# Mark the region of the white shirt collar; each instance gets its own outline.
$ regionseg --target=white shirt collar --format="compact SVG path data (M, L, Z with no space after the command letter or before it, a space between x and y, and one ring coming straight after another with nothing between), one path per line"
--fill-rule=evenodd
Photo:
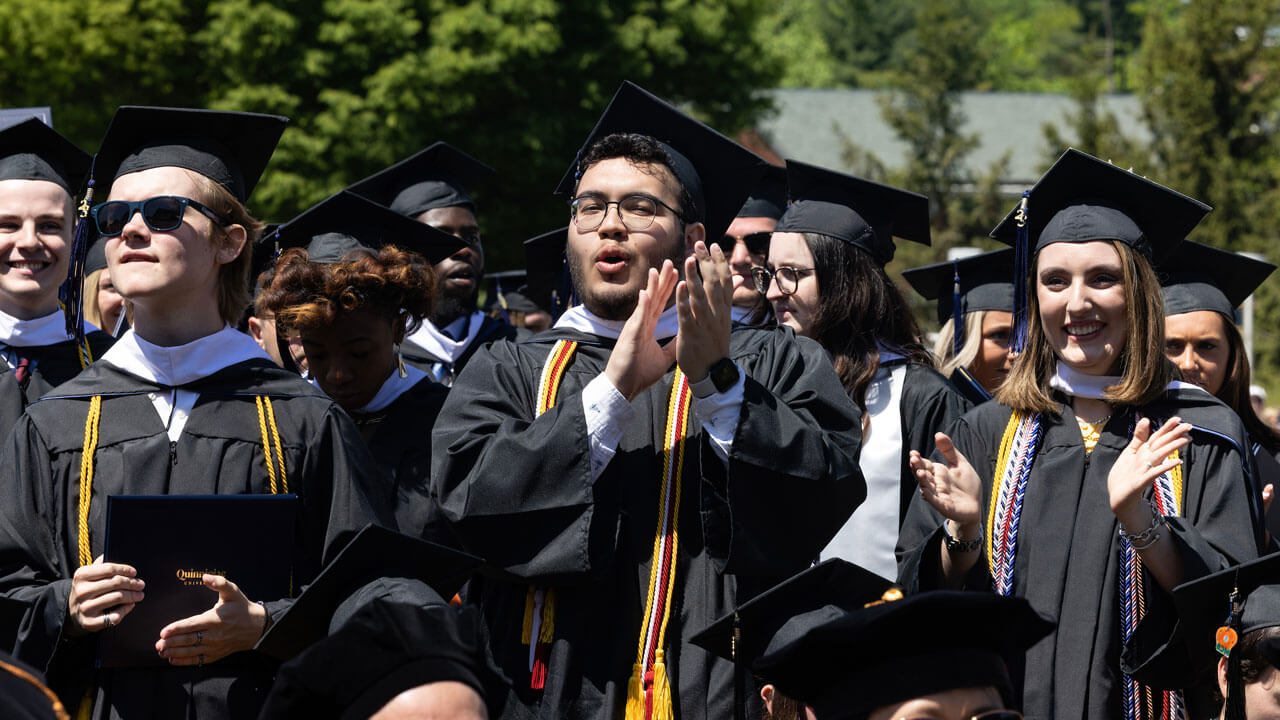
M203 378L232 365L251 359L270 359L251 337L226 326L222 330L186 344L172 347L157 346L138 337L132 328L128 331L102 356L101 360L143 379L164 386L180 386Z
M406 364L405 369L407 377L401 378L397 369L393 368L389 376L369 403L355 412L359 413L372 413L381 411L390 405L404 393L428 377L427 373L416 367Z
M459 340L455 340L445 335L428 320L424 320L419 329L408 336L411 341L434 356L451 362L455 361L464 353L478 333L486 316L483 312L475 311L469 317L466 336Z
M1054 374L1050 379L1050 387L1072 397L1080 397L1105 401L1107 388L1117 385L1123 380L1120 376L1102 375L1090 375L1076 371L1063 363L1058 362ZM1208 392L1198 386L1180 381L1172 381L1166 388L1171 389L1193 389Z
M27 320L19 319L0 311L0 343L15 347L30 347L45 346L63 342L73 338L67 333L65 316L59 309L52 313L38 318ZM87 322L85 326L86 333L98 329Z
M594 315L583 305L577 305L566 311L555 324L555 328L567 328L614 339L618 338L626 321L607 320ZM677 308L673 305L660 315L656 324L654 334L655 339L659 340L675 336L679 330Z

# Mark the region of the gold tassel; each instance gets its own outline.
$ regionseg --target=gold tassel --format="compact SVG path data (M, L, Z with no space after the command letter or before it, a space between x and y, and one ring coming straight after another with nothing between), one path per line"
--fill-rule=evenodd
M397 369L399 379L404 379L408 377L408 374L403 359L399 344L395 344L395 351L397 359Z
M640 663L635 663L630 677L627 684L627 699L625 709L625 720L645 720L645 710L643 694L643 668Z
M674 716L672 705L671 689L664 661L664 650L658 650L656 654L652 695L653 699L652 703L653 709L651 720L673 720Z

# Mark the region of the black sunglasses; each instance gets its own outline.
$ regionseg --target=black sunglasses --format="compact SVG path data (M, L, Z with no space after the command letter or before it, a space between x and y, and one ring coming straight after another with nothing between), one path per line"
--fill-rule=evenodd
M150 230L160 232L171 231L181 226L186 208L189 205L223 227L230 225L231 221L199 202L189 198L178 196L157 196L138 201L108 201L92 208L91 214L98 232L102 237L112 237L120 234L136 212L141 212L143 220Z
M734 236L726 233L717 243L725 254L727 256L732 254L735 245L738 240L742 240L746 246L749 253L755 255L765 255L768 251L771 232L766 231L753 233L741 236Z

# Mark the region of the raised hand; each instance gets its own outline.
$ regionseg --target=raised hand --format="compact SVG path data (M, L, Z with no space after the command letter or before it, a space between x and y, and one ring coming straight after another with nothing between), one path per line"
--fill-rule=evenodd
M934 462L922 456L916 451L911 450L909 461L924 499L942 515L963 528L980 527L982 516L981 480L975 470L946 434L940 432L935 434L936 446L946 463Z
M664 348L654 338L655 327L678 280L678 275L672 262L667 259L660 270L650 269L646 287L640 291L635 309L623 328L605 370L605 375L619 392L629 401L662 378L675 360L677 343L668 343Z
M144 597L144 582L136 577L136 570L131 566L114 563L103 563L103 557L99 556L93 563L79 568L74 572L68 603L68 624L64 632L70 637L79 637L92 632L98 632L119 623Z
M1172 459L1168 456L1189 444L1191 424L1181 423L1179 418L1173 417L1152 433L1150 420L1144 417L1136 423L1132 439L1113 465L1108 475L1108 494L1111 508L1127 531L1140 532L1147 527L1151 513L1141 501L1144 491L1162 474L1181 464L1181 460Z
M171 623L160 631L160 638L155 644L156 652L175 666L201 665L213 662L233 653L252 648L262 636L266 626L267 616L264 608L248 599L233 582L219 575L205 574L203 580L206 587L218 594L218 600L209 611Z
M692 254L684 262L684 279L676 288L676 301L680 328L676 341L676 355L679 366L692 383L705 378L711 365L728 356L730 341L732 298L735 287L735 278L729 263L719 246L713 244L709 251L705 242L697 241Z

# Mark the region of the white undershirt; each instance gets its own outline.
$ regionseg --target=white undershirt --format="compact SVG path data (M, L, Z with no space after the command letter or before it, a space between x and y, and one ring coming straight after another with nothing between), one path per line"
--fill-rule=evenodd
M602 371L585 386L581 394L590 447L592 480L598 479L614 456L623 434L636 417L636 410L617 389ZM729 390L702 398L692 398L692 410L709 437L714 452L726 465L736 431L744 394L745 374L739 366L739 379ZM618 338L626 322L602 319L594 315L580 304L566 311L555 324L555 328L567 328L614 339ZM661 314L655 327L654 338L658 340L674 337L679 329L677 311L673 305Z
M167 391L155 391L148 395L171 441L177 442L199 394L179 387L204 378L237 363L256 358L270 359L252 338L227 326L219 331L180 346L165 347L152 344L137 336L133 329L128 330L102 357L102 361L147 381L167 387Z

